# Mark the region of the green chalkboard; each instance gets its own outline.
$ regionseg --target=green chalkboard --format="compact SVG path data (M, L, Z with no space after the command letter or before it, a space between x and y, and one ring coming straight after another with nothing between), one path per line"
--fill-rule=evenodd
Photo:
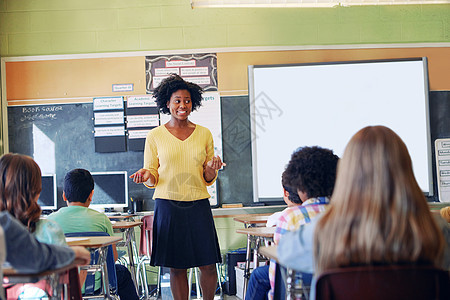
M91 171L125 171L132 173L141 167L143 158L142 152L96 153L94 148L92 103L88 103L74 104L27 106L16 106L8 107L8 123L10 151L29 155L38 159L40 164L53 165L57 176L59 207L64 205L61 197L63 180L65 173L74 168L85 168ZM253 204L251 142L252 136L250 126L249 101L248 96L221 97L223 160L228 164L220 173L218 179L218 190L219 204L242 203L246 206ZM450 138L450 122L448 118L450 111L450 91L430 92L430 118L431 140L433 144L436 138ZM129 180L129 196L144 200L144 210L153 210L152 191ZM36 153L40 148L43 144L45 153ZM435 196L429 201L439 201ZM432 175L435 181L435 168Z
M64 206L62 196L63 179L67 171L76 168L84 168L93 172L114 171L126 171L131 174L142 167L143 152L135 152L95 153L92 103L84 103L82 104L44 105L28 106L18 106L8 107L9 152L21 153L34 157L44 173L56 173L58 192L58 207ZM129 195L135 199L141 199L150 200L153 193L142 185L135 184L129 179ZM151 201L146 201L147 205L152 205Z
M143 152L128 151L124 152L104 153L95 152L92 103L79 103L75 104L18 106L8 107L8 113L9 151L29 155L35 158L44 173L55 173L57 178L58 194L58 207L64 206L62 199L63 178L68 171L75 168L84 168L93 172L116 171L126 171L130 174L142 167L143 159ZM223 155L227 165L220 173L218 179L218 188L219 204L228 203L242 203L247 206L253 203L252 194L250 132L250 124L248 108L248 97L223 97L222 101ZM128 180L129 196L136 200L143 199L145 210L152 210L154 202L152 200L153 191Z

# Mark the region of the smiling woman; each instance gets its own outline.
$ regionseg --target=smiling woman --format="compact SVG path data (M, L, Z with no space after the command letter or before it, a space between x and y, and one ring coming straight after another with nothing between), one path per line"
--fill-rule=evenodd
M184 81L180 76L173 74L161 82L153 93L160 112L171 115L170 120L165 124L151 130L147 136L144 153L144 167L132 175L133 181L155 189L154 197L155 201L153 228L153 247L150 265L170 267L171 288L174 299L188 299L187 268L199 267L202 275L201 284L203 299L213 299L217 282L217 276L215 264L221 261L220 251L216 232L208 199L209 195L206 187L213 184L217 176L217 171L224 165L219 156L214 156L214 148L212 135L209 129L189 121L189 115L201 105L203 91L198 85Z

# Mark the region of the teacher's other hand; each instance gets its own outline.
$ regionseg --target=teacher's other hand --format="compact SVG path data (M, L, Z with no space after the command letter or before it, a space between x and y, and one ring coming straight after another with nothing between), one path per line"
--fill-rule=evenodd
M227 166L225 165L227 164L222 162L220 157L218 156L216 156L211 159L211 160L207 162L206 166L210 168L216 170L218 170L223 167L221 166Z
M132 178L135 183L142 183L146 182L150 179L151 175L150 171L146 169L141 169L139 170L130 176L130 178Z

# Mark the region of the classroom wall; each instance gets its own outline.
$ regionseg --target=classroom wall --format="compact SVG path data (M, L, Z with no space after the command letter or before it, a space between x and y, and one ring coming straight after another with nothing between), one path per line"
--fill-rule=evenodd
M362 44L419 43L450 42L450 4L446 5L371 6L353 7L286 9L191 9L189 0L0 0L0 57L138 51L196 49L238 47L267 47L323 45ZM216 220L222 250L239 248L245 245L245 237L234 234L237 224L230 219ZM246 90L246 81L240 79L246 76L246 70L241 68L228 77L223 90ZM244 60L238 59L234 67L238 68ZM260 56L252 57L253 61Z
M191 9L189 0L63 0L0 0L0 57L15 56L112 52L124 51L190 49L228 47L354 44L445 42L450 42L450 4L438 5L367 6L324 8L281 8L209 9L201 8Z

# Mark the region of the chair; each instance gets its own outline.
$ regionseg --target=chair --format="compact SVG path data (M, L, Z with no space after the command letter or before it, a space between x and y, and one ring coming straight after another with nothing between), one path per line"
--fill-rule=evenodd
M117 295L117 278L115 266L114 255L112 246L108 246L107 259L107 264L109 288L113 297ZM88 298L93 295L95 291L95 273L88 270L88 274L85 281L85 287L84 298ZM105 232L77 232L73 233L66 233L65 236L68 237L99 236L109 236L109 234ZM91 254L91 265L97 265L99 257L98 251L96 251L93 258Z
M139 256L139 260L136 274L137 278L137 282L139 283L139 279L141 279L143 289L144 296L145 294L145 299L149 298L148 284L145 266L145 264L149 264L152 251L153 220L153 215L149 215L142 217L141 222L143 222L141 229L140 241ZM161 267L158 267L157 279L157 283L156 290L154 294L156 297L160 296L161 290ZM141 275L141 269L142 271L142 278Z
M65 271L65 274L59 274L59 280L54 281L54 277L50 276L45 279L40 280L36 282L32 276L29 283L3 284L6 292L6 299L31 299L52 298L57 298L57 294L59 291L64 299L73 300L82 300L80 280L77 267ZM57 289L62 289L58 291Z
M441 299L450 299L450 281L449 272L444 270L438 269L431 266L393 265L389 266L368 266L341 268L328 271L318 277L316 287L316 300L348 300L346 299L385 300L412 299L418 300Z
M142 285L144 290L143 292L146 300L150 296L155 296L157 297L161 295L161 267L158 267L156 292L152 295L149 295L146 272L145 269L145 264L149 264L152 250L153 219L153 215L149 215L142 217L141 222L143 222L141 229L139 255L140 257L137 269L137 276L141 276L140 275L142 269ZM201 299L200 296L201 292L200 291L199 281L198 268L190 268L189 271L188 281L189 291L189 295L191 291L192 281L192 275L193 271L196 281L196 289L197 299ZM223 294L222 288L219 280L220 295L224 295ZM220 274L217 266L218 278L220 280Z

